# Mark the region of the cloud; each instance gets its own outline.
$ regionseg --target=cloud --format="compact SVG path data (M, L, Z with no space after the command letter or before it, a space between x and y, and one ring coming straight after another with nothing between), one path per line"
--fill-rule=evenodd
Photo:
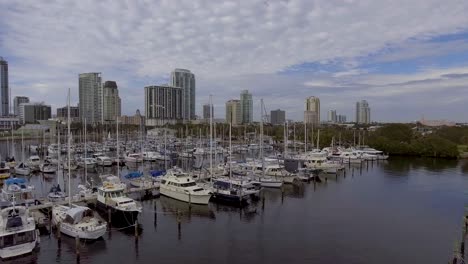
M68 86L73 89L73 99L77 100L78 72L102 72L105 79L116 80L119 86L125 113L133 113L136 108L142 108L144 85L166 81L171 70L177 68L188 68L197 75L197 111L210 93L216 93L219 101L218 115L222 116L224 101L238 94L243 89L251 89L257 98L262 97L276 108L287 108L293 118L302 118L303 98L309 95L320 95L325 101L353 105L350 101L363 96L389 96L406 94L404 88L381 90L381 86L406 82L435 78L440 78L440 74L427 71L421 74L383 76L360 67L363 58L377 54L381 61L396 61L410 58L431 56L453 50L464 51L465 40L439 44L427 44L420 51L416 44L440 35L461 32L468 27L468 1L446 1L442 6L439 0L383 0L341 1L337 0L245 1L174 1L170 0L152 1L39 1L29 0L14 2L0 0L0 50L10 61L13 95L22 93L38 100L45 100L54 105L62 105ZM342 67L335 71L319 71L281 76L280 72L293 66L311 63L326 65L338 62ZM353 98L330 99L340 92ZM464 74L447 68L446 74ZM405 89L421 92L423 88L412 88L407 85ZM33 87L36 83L45 84L40 90Z

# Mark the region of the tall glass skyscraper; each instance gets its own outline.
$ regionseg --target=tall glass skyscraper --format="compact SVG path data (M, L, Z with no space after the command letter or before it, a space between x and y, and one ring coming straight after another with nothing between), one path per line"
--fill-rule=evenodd
M102 108L103 104L102 88L101 77L101 73L83 73L79 75L79 108L80 118L83 123L85 119L85 117L88 124L98 123L103 122Z
M1 102L0 111L0 116L8 116L9 114L9 91L8 70L8 62L1 57L0 58L0 104Z
M120 117L121 115L121 99L120 99L117 85L115 81L107 81L104 83L103 90L103 110L104 120L107 121L115 121L116 117Z
M170 86L182 88L182 110L183 120L194 120L196 116L195 99L196 101L195 92L196 92L195 77L193 73L188 70L184 69L175 69L171 74L171 81Z
M366 100L362 100L356 103L356 123L361 124L368 124L371 122L370 115L370 108L368 103Z
M240 95L241 115L241 120L243 124L248 124L253 122L253 105L252 94L247 90L243 90Z

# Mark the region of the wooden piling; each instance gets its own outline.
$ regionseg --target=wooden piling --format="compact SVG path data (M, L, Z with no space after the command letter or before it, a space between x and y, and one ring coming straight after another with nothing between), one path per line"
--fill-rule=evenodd
M57 238L60 243L61 237L61 233L60 231L61 227L60 229L61 225L61 222L58 222L56 227L57 231L56 229L57 234Z
M157 224L157 205L155 200L153 200L154 208L154 226L156 230Z
M112 219L111 214L111 208L108 208L108 228L110 231L111 227L111 223Z
M78 263L80 260L80 240L78 235L76 238L75 236L75 243L76 257Z
M135 229L135 239L138 239L138 234L139 236L138 231L138 220L136 220L134 225Z
M180 241L181 237L181 222L180 213L178 209L176 213L177 214L177 218L178 234L178 238Z
M262 211L264 211L265 207L265 196L266 195L262 194Z
M189 209L191 206L191 195L189 191Z

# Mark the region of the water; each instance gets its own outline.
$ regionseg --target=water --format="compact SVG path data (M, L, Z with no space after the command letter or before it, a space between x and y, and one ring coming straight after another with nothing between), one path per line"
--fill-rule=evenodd
M263 210L261 201L243 210L214 204L207 206L193 206L190 211L187 204L164 197L142 202L144 208L139 220L142 229L137 243L134 238L134 229L124 230L113 230L101 241L82 243L80 263L212 263L390 263L446 263L451 258L455 243L460 241L464 206L467 202L468 178L468 162L426 159L394 158L390 160L359 168L347 168L346 177L341 176L316 185L286 186L283 193L279 190L265 190L265 205ZM39 263L76 263L74 239L63 237L60 250L55 235L41 237L41 247L37 254L16 261ZM37 175L29 178L38 188L37 192L46 190L54 182ZM72 174L73 186L83 180L83 173ZM181 227L179 232L176 213L177 209L183 213L180 217ZM161 167L163 164L145 164L145 169ZM97 177L97 173L89 173L89 178Z

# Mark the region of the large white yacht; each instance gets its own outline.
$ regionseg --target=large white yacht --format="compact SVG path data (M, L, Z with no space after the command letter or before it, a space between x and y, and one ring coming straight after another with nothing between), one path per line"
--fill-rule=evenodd
M0 211L0 259L6 259L16 257L23 255L30 254L38 245L40 240L38 231L35 224L34 218L29 216L29 212L27 208L23 206L17 206L13 205L5 208Z
M125 186L124 182L123 184L118 177L111 175L104 175L100 176L103 181L103 185L98 188L97 203L98 209L104 210L107 213L110 208L112 216L111 222L115 224L129 225L133 225L137 219L138 215L142 210L141 205L137 204L134 200L128 197L124 194Z
M197 184L190 175L184 172L178 168L174 168L167 171L166 175L161 178L160 191L161 194L172 198L178 200L190 203L197 204L208 204L209 201L212 195L210 191L199 186Z
M335 174L344 169L344 166L340 163L342 162L335 162L328 160L327 155L329 155L325 152L310 152L300 157L301 160L304 160L304 163L307 168L321 170L326 173Z
M107 227L106 223L100 220L95 217L92 210L87 207L72 205L71 206L55 205L52 210L52 220L54 224L60 223L60 232L72 237L77 237L81 239L95 240L101 237L105 234Z
M132 163L139 163L143 162L143 156L141 154L137 153L131 153L126 156L125 157L125 162Z

